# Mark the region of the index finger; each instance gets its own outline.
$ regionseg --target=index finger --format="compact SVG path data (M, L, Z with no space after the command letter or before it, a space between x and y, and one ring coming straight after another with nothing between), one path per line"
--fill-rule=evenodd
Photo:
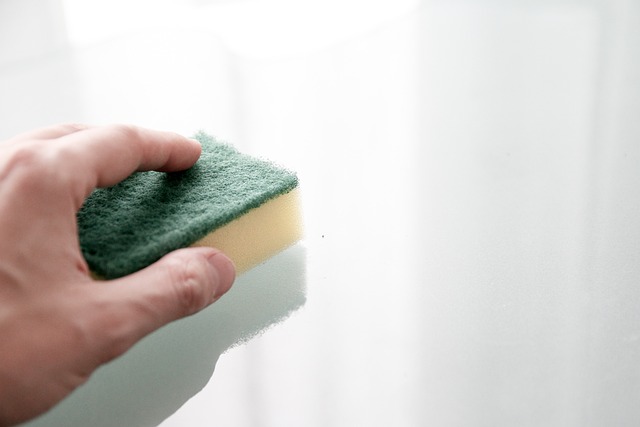
M136 171L178 171L187 169L195 164L201 153L201 145L196 141L174 133L154 130L128 125L113 125L85 129L59 138L58 142L65 146L65 158L73 161L85 180L86 188L85 197L95 188L112 186L123 180Z

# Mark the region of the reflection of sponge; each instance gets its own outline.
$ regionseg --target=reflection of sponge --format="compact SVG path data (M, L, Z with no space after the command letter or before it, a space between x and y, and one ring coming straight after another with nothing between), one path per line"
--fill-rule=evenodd
M202 143L202 154L196 165L186 171L176 173L138 172L114 187L95 190L78 213L79 238L84 257L95 274L108 279L130 274L152 263L172 250L188 246L213 246L223 251L234 261L238 273L242 273L297 241L301 235L297 185L298 181L295 174L262 160L238 153L234 148L218 142L203 132L195 136Z

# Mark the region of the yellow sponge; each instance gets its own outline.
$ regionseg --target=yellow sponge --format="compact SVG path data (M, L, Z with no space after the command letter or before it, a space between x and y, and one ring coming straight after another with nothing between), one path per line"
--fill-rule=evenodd
M236 273L240 274L255 266L298 241L302 236L302 227L300 211L299 190L296 189L272 199L257 207L224 226L213 231L193 244L193 246L208 246L217 248L221 250L232 259L236 267Z
M188 246L213 246L225 252L235 263L238 273L242 273L296 242L302 233L297 175L292 172L266 161L242 154L230 146L219 142L204 133L195 136L202 143L202 156L190 170L177 173L139 172L113 187L95 190L78 213L79 238L84 257L95 274L106 279L124 276L147 266L172 250Z

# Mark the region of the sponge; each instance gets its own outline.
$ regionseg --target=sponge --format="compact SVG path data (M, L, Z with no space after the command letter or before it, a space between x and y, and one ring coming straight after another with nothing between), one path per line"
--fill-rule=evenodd
M296 242L302 234L297 174L264 160L248 156L200 131L195 137L202 145L202 154L197 163L186 171L169 173L157 172L138 172L113 187L97 189L88 197L77 215L80 246L91 271L98 277L109 279L120 277L142 269L175 249L190 246L212 246L221 250L234 261L238 275L248 270Z

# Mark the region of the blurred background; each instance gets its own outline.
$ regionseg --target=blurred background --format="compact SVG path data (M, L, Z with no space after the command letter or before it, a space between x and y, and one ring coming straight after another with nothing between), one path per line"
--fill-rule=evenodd
M299 172L306 232L304 241L238 280L231 294L202 314L174 325L142 342L130 355L98 372L89 384L32 425L291 426L634 426L640 424L640 76L640 3L634 0L450 0L304 0L114 0L107 2L71 0L0 0L0 140L32 128L63 122L127 123L191 134L202 129L253 155L266 157Z

